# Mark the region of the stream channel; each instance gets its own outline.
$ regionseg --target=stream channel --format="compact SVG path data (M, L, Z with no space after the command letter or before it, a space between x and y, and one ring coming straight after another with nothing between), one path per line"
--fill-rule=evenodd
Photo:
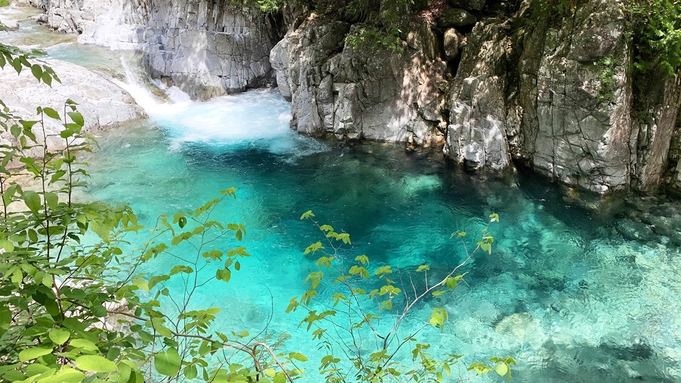
M315 212L317 220L351 235L352 243L340 253L348 266L356 255L368 254L372 268L390 264L406 280L422 263L430 265L432 279L461 262L466 256L461 244L449 236L457 230L469 232L469 247L494 212L501 220L490 227L495 240L491 254L478 253L464 269L465 280L448 299L428 298L406 318L402 334L419 327L435 307L446 307L450 318L443 331L428 328L418 336L435 352L464 354L467 364L494 356L515 357L514 380L523 382L681 382L681 258L679 248L679 202L651 198L621 201L609 209L584 209L560 189L535 176L518 174L501 177L468 174L444 160L442 153L426 151L405 152L403 146L375 144L347 145L300 136L289 129L290 105L274 90L257 90L200 103L192 101L176 88L166 89L163 101L153 94L164 93L143 77L135 54L76 44L73 36L53 34L25 18L16 32L0 32L2 42L45 51L45 59L58 58L99 71L123 85L151 117L146 121L98 134L99 148L90 160L88 195L111 203L125 201L135 210L143 224L152 225L160 214L196 208L231 186L237 188L237 199L226 201L212 217L220 221L243 223L248 231L241 242L225 240L221 248L245 246L252 257L241 259L241 271L233 271L230 283L212 282L194 296L197 307L209 305L222 308L216 327L222 330L261 332L271 341L287 336L283 349L304 352L313 362L301 364L308 370L306 381L315 382L316 362L322 354L309 334L299 327L300 313L285 314L290 298L303 294L306 275L317 270L316 257L302 254L305 247L324 238L319 230L299 216L309 209ZM178 262L166 257L152 264L156 272L167 271ZM666 223L673 231L667 236L650 230L654 222ZM325 282L320 289L320 298L330 298L336 287ZM179 282L168 286L172 294L179 294L183 286ZM470 375L463 367L453 372L456 379ZM500 381L491 374L473 381Z

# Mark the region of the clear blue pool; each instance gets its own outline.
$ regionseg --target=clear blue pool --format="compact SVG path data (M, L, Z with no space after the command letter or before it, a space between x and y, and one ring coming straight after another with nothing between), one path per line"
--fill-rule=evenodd
M509 355L519 361L514 377L521 382L673 382L681 378L681 301L677 298L681 285L679 248L663 238L646 243L624 239L616 229L616 216L583 209L543 180L513 174L502 177L466 174L445 162L440 154L432 152L407 153L399 146L375 144L346 145L299 136L288 129L289 105L275 91L263 90L197 104L177 96L175 103L163 104L144 97L143 91L130 89L153 116L148 123L114 131L99 138L101 148L92 160L90 193L98 199L128 202L148 225L160 214L197 207L228 187L238 187L238 198L219 209L218 219L245 224L248 231L243 243L252 255L228 284L213 283L197 296L198 304L223 307L220 325L225 329L247 329L254 333L265 327L272 338L288 334L287 350L306 350L314 360L316 345L298 326L300 315L283 313L291 297L302 294L305 275L316 270L315 257L302 255L305 247L321 238L319 231L299 218L304 211L313 210L319 220L351 234L354 243L345 256L368 254L374 267L389 264L412 274L418 265L429 264L435 275L456 265L465 256L460 244L449 239L453 231L479 232L490 213L497 212L502 220L491 228L496 239L492 255L480 254L466 267L466 282L446 301L430 300L419 307L404 325L415 329L433 308L444 304L451 316L445 332L429 331L423 334L439 351L463 353L468 362ZM153 265L162 269L176 264L173 258ZM322 295L330 296L333 287L328 285ZM233 239L224 246L237 246Z
M491 227L495 240L492 255L478 254L466 268L466 280L448 300L430 299L417 307L404 323L405 332L418 327L435 306L447 307L450 319L443 331L429 329L420 336L441 353L462 353L468 363L496 356L512 356L518 361L513 380L520 382L681 382L681 260L678 242L681 214L669 211L679 204L667 201L667 207L638 214L653 223L657 214L667 214L671 233L637 237L637 231L652 227L629 221L621 226L633 204L610 210L585 210L543 179L513 174L502 177L468 174L445 162L440 154L431 152L406 153L400 146L373 144L346 145L298 136L288 128L290 106L275 91L261 90L195 104L174 89L168 90L170 102L162 103L138 86L124 84L151 115L151 120L101 134L98 138L101 147L90 160L89 194L98 199L130 203L144 224L152 225L160 214L195 208L230 186L238 188L236 200L229 200L214 213L215 220L244 223L248 233L239 245L232 238L216 245L226 249L243 244L252 255L228 283L210 283L195 296L196 305L223 307L217 326L221 331L247 330L272 342L288 337L281 349L305 352L314 362L318 358L317 345L298 325L301 315L283 313L291 297L301 294L307 273L316 271L315 258L302 253L308 245L321 239L320 231L298 217L307 210L314 210L319 221L351 234L354 244L342 253L346 257L367 253L374 267L388 264L401 269L406 280L420 264L429 264L435 277L459 263L465 255L460 244L449 239L456 229L478 234L490 213L498 213L502 222ZM48 56L71 61L122 79L133 61L101 48L78 46L70 36L57 38L23 20L20 32L0 33L3 42L43 49ZM176 258L164 257L149 265L147 271L166 271L177 263ZM315 363L307 363L308 382L318 382ZM335 287L324 284L320 295L331 296ZM171 295L180 293L180 283L170 283ZM489 376L476 381L499 381Z

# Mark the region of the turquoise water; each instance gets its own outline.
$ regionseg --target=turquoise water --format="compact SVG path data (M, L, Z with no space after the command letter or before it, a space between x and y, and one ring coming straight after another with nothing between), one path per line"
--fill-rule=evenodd
M478 234L490 213L498 213L502 221L491 227L495 240L492 255L478 254L466 268L466 283L459 286L449 300L428 299L404 321L405 331L418 327L434 307L445 306L451 317L443 332L428 329L420 336L441 353L463 353L468 363L496 356L512 356L518 361L513 380L523 382L681 382L681 256L675 234L647 235L641 242L619 234L633 204L609 211L584 209L543 180L521 175L499 177L466 174L444 162L441 154L430 152L406 153L398 146L374 144L345 145L298 136L288 128L290 106L275 91L265 90L221 98L205 103L193 103L175 89L166 89L170 102L161 103L139 86L122 83L149 112L150 121L103 133L98 139L101 147L90 160L89 194L108 202L125 201L135 209L144 224L152 225L159 214L195 208L230 186L238 188L236 200L228 200L213 215L222 222L241 222L248 228L242 244L230 239L216 245L226 249L243 244L252 255L228 283L210 283L195 296L197 306L223 307L217 327L224 331L246 329L272 342L284 335L290 336L282 349L305 352L314 362L318 359L317 346L303 330L296 328L301 315L283 313L290 298L304 292L303 281L309 272L316 271L315 258L302 254L306 246L321 239L319 230L298 218L304 211L314 210L319 221L351 234L354 243L341 254L346 257L367 253L374 267L389 264L402 270L405 281L420 264L430 264L432 276L440 275L464 259L462 245L448 238L456 229ZM0 35L3 41L44 49L49 56L76 62L112 74L120 80L135 71L131 60L101 48L80 46L68 42L50 47L56 40L24 22L27 32ZM178 260L166 257L150 265L156 271L169 270ZM308 382L317 382L316 363L307 363ZM334 286L322 285L321 296L331 296ZM170 284L171 294L177 294L181 286ZM499 381L490 375L476 381ZM678 221L678 213L669 213L670 219Z
M197 298L199 302L224 308L220 326L226 329L247 329L254 334L266 327L270 335L290 334L286 349L306 351L314 360L316 345L297 326L300 316L283 313L290 298L303 292L302 282L308 273L316 270L314 257L302 255L306 246L320 239L319 231L299 218L304 211L314 210L319 221L351 234L354 243L345 256L368 254L374 267L389 264L412 273L418 265L429 264L435 276L458 264L465 256L460 244L448 239L453 231L479 232L491 212L499 213L502 221L491 228L496 239L492 255L480 254L466 267L466 281L449 300L424 302L404 325L414 328L439 304L449 308L450 320L443 332L430 330L423 334L439 351L464 353L468 362L499 356L512 356L519 362L514 377L520 382L669 382L681 380L681 353L679 248L664 238L647 244L624 239L616 229L616 215L582 209L550 185L530 176L482 177L466 174L446 164L440 154L431 152L406 153L398 146L374 144L345 145L298 136L288 129L289 105L276 92L267 90L220 98L207 103L193 103L175 94L175 104L158 104L134 87L130 89L153 116L150 123L118 130L99 138L101 149L92 160L91 195L107 201L128 201L148 225L160 214L196 207L217 195L220 189L236 186L238 198L217 212L220 219L245 223L248 232L243 242L252 256L228 284L209 285ZM175 263L169 258L156 267L169 268ZM325 285L321 296L330 296L333 287Z

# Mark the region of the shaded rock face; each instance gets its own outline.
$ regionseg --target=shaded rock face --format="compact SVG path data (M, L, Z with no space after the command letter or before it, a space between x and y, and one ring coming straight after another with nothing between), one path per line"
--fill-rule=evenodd
M273 45L264 16L258 13L246 10L239 10L211 4L207 1L196 1L176 0L152 9L150 18L145 34L144 60L149 72L153 78L171 78L171 82L194 98L203 100L224 94L238 92L250 88L265 86L273 82L269 57L269 53Z
M678 135L681 133L676 122L681 101L681 77L666 76L664 72L660 71L645 79L637 79L634 88L636 93L634 109L635 113L632 120L634 131L636 135L636 157L632 159L632 184L638 189L647 191L653 189L661 183L667 169L672 168L669 177L669 183L677 189L681 190L681 167L679 167L679 154L681 154L681 142Z
M271 51L270 60L276 71L279 88L283 95L292 100L292 127L302 133L311 134L332 133L340 138L355 139L361 138L394 142L408 142L420 145L430 145L442 140L445 118L441 113L447 86L446 76L447 64L439 59L440 51L437 39L426 23L421 24L408 34L405 48L400 52L393 52L372 47L352 47L345 45L344 38L352 29L347 23L336 21L317 21L313 20L288 33L284 39Z
M83 116L85 122L84 129L91 132L112 128L131 121L146 118L146 113L125 90L98 74L76 65L58 60L50 60L46 63L59 75L61 83L53 82L51 87L37 81L28 70L24 70L19 76L9 65L0 70L0 92L3 100L13 113L27 120L36 120L36 105L53 108L62 114L66 100L70 99L78 103L78 110ZM62 148L65 142L57 135L63 128L60 121L45 118L45 127L48 134L48 145L52 148ZM2 135L1 140L12 140L11 136ZM35 134L41 140L42 134ZM37 124L33 129L39 129Z
M176 85L195 99L204 100L212 97L267 85L274 82L269 61L269 51L274 46L273 32L264 15L254 11L232 8L210 0L170 0L166 1L118 0L52 0L47 9L47 23L51 28L64 32L80 32L79 42L109 46L115 49L138 49L143 51L145 65L152 77L162 79L170 85Z

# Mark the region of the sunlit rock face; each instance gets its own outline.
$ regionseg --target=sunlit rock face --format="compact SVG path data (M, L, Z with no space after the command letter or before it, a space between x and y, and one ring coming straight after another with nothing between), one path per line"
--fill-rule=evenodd
M30 70L23 70L19 76L9 65L0 70L0 92L3 101L15 115L27 120L36 120L36 105L46 108L52 108L63 116L65 102L69 99L78 103L78 111L83 115L85 131L93 132L119 126L124 123L147 117L146 113L127 92L101 75L74 64L57 60L50 60L46 63L57 73L61 82L52 81L51 87L36 80ZM49 149L62 148L66 144L59 134L62 129L64 121L46 117L43 122L48 142ZM32 128L40 144L44 143L41 124L36 124ZM8 134L4 134L0 139L4 141L14 139ZM36 147L36 155L42 156L42 147Z
M450 118L447 133L447 150L452 158L465 164L470 169L490 168L498 170L509 167L510 159L507 146L505 95L507 85L506 54L507 35L499 24L479 22L468 38L457 74L450 89L448 105Z
M447 89L447 64L440 58L441 54L437 38L428 24L422 23L408 33L402 52L398 53L373 46L351 46L345 42L346 35L355 31L345 22L310 20L292 31L271 51L270 60L277 73L277 81L282 95L292 100L292 126L300 132L308 134L333 134L340 138L355 139L360 138L392 142L406 142L418 145L437 145L442 143L446 118L441 113Z
M594 0L576 9L573 19L563 19L561 24L551 24L549 20L539 24L515 41L526 47L519 57L517 98L512 102L514 114L520 119L516 153L536 170L562 182L601 193L629 188L632 173L630 164L636 153L632 145L633 135L631 116L632 106L630 40L626 33L624 15L620 6L614 2Z
M51 1L47 8L47 25L59 31L80 33L79 42L109 46L115 49L138 49L143 51L145 65L150 75L178 87L195 99L205 100L215 96L242 91L270 84L274 82L269 61L269 51L274 46L273 29L267 22L265 16L255 11L230 7L221 3L205 0L137 1L111 0Z
M681 83L677 78L666 77L639 79L640 85L634 86L635 77L632 68L632 42L621 5L612 1L592 0L573 9L572 17L566 18L553 14L538 14L532 10L532 2L524 2L522 7L510 17L482 18L466 36L460 64L448 95L449 121L446 147L451 158L463 163L470 169L502 169L514 162L521 163L555 180L599 193L605 193L632 188L649 191L659 185L667 174L679 174L677 156L668 157L681 96Z

